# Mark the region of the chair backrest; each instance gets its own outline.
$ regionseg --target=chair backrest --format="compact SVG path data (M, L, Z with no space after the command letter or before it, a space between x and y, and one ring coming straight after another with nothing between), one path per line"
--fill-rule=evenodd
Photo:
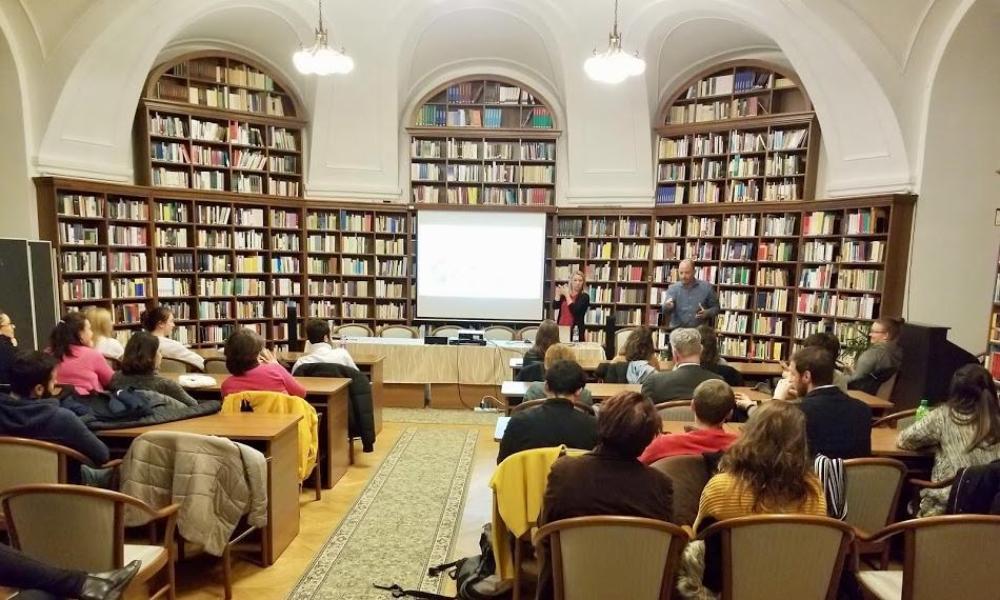
M435 336L458 337L457 336L461 328L457 326L451 325L443 325L437 327L432 330L432 335Z
M304 399L277 392L252 391L230 393L223 400L220 414L239 414L242 410L243 401L247 401L254 412L265 414L300 414L303 418L298 421L298 480L303 481L318 463L319 437L318 415L316 409Z
M30 484L47 484L64 483L68 480L67 465L69 459L89 465L90 461L80 453L70 448L49 442L15 437L0 437L0 492L13 487Z
M512 328L504 326L489 326L484 329L484 338L490 340L510 341L515 339L516 333Z
M680 525L693 525L698 513L700 498L703 490L712 475L708 468L702 455L683 455L667 457L654 462L650 466L668 476L673 484L673 522Z
M873 421L872 426L877 427L884 425L894 427L900 430L904 429L915 421L916 408L901 411L889 414Z
M225 374L231 374L226 365L226 362L224 358L206 358L204 365L204 373Z
M964 600L994 600L1000 588L1000 571L996 566L1000 561L1000 516L976 515L950 515L938 517L928 517L891 525L905 532L903 587L902 600L930 600L942 598L960 598Z
M615 334L615 349L616 353L619 353L623 347L627 339L632 332L638 328L635 327L626 327L617 330Z
M695 415L691 404L691 400L674 400L656 404L655 407L664 421L695 422Z
M906 471L906 466L898 460L886 458L862 458L844 460L847 511L846 523L867 534L873 533L883 528L893 520Z
M181 360L165 357L163 357L159 368L159 372L164 373L180 373L197 372L199 369L195 366Z
M535 536L536 544L545 537L551 538L554 596L555 600L602 600L610 598L627 598L631 600L666 600L671 598L675 573L683 547L688 540L687 534L676 525L652 519L617 516L591 516L556 521L543 526Z
M517 331L517 339L530 342L534 342L538 330L538 326L527 326Z
M510 411L512 415L518 412L542 405L545 401L545 399L537 399L524 402L521 403L512 407ZM595 413L593 408L589 406L575 402L573 404L573 408L578 411L593 416Z
M414 339L418 337L418 332L416 328L404 325L396 324L390 324L382 327L379 333L379 337L389 338Z
M118 359L113 357L105 356L105 360L110 368L115 371L119 371L121 368L121 361Z
M722 600L772 600L776 598L817 599L831 600L835 598L847 548L853 536L852 528L844 523L827 517L796 515L761 515L724 520L714 524L699 535L702 539L717 535L722 537Z
M884 400L890 400L898 374L898 370L888 379L879 385L878 389L875 394L878 397Z
M338 326L334 328L333 333L341 337L373 337L373 333L370 327L364 324L352 323Z

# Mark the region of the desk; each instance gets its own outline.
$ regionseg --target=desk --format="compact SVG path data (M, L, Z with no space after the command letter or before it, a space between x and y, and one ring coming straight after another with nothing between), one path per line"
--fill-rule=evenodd
M346 472L351 462L351 449L348 431L348 387L351 380L344 378L299 377L295 379L307 389L306 400L323 413L319 423L319 443L322 450L320 469L323 489L330 489ZM221 385L230 374L204 374L215 380L215 385L187 389L191 395L221 399ZM182 374L163 372L162 376L177 381Z
M263 531L264 561L265 565L273 564L299 532L300 521L299 510L299 484L297 476L298 453L297 436L297 423L301 417L296 415L265 415L249 414L227 415L216 414L191 419L149 426L99 431L97 435L110 445L118 445L116 441L129 443L141 434L152 431L167 431L220 436L255 447L260 450L269 458L267 484L268 503L267 512L267 524Z
M764 379L781 376L783 371L781 364L775 363L729 362L728 364L738 371L745 377L751 379ZM588 355L586 358L578 357L578 362L585 371L592 376L601 363L608 362L604 357L592 358ZM517 375L523 364L523 357L510 358L509 365L512 372L512 378L516 379ZM673 369L673 362L665 361L660 364L660 371Z

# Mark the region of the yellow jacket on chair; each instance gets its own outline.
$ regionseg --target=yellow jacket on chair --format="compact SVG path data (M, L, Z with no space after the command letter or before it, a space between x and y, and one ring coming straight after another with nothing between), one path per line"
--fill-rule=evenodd
M319 429L317 412L313 406L301 398L277 392L261 391L245 391L227 395L222 402L221 414L240 414L243 402L247 401L253 412L264 414L289 414L303 416L298 422L298 477L301 482L311 473L317 462L319 441Z

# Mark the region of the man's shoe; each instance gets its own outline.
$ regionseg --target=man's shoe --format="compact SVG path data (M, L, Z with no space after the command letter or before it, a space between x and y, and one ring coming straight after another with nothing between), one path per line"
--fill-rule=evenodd
M79 600L118 600L125 589L138 572L142 564L140 560L134 560L122 568L112 571L88 575L79 596Z

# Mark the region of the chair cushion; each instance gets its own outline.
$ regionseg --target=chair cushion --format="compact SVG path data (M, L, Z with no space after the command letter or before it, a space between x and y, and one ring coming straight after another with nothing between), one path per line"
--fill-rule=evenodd
M880 600L900 600L902 596L903 575L902 571L861 571L857 577L862 586Z
M167 549L163 546L151 545L147 545L125 544L123 554L124 558L123 563L127 564L134 560L141 560L142 566L135 579L143 582L157 572L160 568L168 559Z

